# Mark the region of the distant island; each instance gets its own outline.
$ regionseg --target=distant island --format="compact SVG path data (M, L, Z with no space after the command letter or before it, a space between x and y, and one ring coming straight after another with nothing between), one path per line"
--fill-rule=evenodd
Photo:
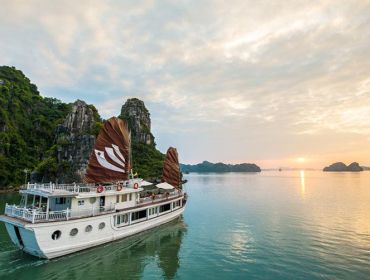
M248 163L234 164L236 165L231 164L227 164L219 162L220 163L213 163L206 161L204 161L201 163L193 165L187 164L181 164L180 166L181 170L183 173L194 172L214 172L218 173L231 172L261 172L261 168L255 164Z
M354 162L347 166L347 165L342 162L338 162L331 164L331 165L324 168L323 171L326 172L359 172L364 170L363 167L362 167L358 164L360 163Z

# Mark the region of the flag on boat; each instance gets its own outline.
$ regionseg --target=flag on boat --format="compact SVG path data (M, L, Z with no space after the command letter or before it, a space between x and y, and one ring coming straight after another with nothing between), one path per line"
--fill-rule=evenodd
M114 117L112 117L105 122L99 133L93 150L90 156L86 174L84 180L89 183L97 183L112 182L126 180L129 178L130 162L130 138L127 123L121 119Z
M180 169L179 165L178 154L176 148L170 147L167 151L164 163L163 170L162 182L165 182L176 188L180 188L180 182L181 184L180 175Z

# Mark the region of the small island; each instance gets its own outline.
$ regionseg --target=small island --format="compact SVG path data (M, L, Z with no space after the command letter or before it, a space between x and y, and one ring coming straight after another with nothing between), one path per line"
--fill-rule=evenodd
M185 173L194 172L213 172L217 173L234 172L261 172L261 171L260 167L255 164L249 163L233 164L235 165L222 163L221 162L217 163L213 163L206 161L204 161L201 163L193 165L187 164L182 164L180 165L181 171Z
M326 172L358 172L363 171L363 168L356 162L354 162L347 166L347 165L342 162L338 162L331 164L331 165L324 168L323 171Z

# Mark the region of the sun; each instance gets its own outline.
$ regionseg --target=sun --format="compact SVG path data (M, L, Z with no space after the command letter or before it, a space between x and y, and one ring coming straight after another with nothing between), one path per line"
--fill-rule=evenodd
M302 157L299 157L295 160L299 163L305 163L306 162L306 158Z

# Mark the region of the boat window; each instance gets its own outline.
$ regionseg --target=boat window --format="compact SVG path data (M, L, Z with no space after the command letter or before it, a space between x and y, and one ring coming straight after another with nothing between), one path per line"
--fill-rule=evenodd
M119 203L119 197L121 196L117 195L116 198L116 203Z
M147 211L145 210L140 210L142 211L133 212L131 218L132 221L144 218L147 216Z
M106 223L102 222L99 224L99 228L100 230L105 228L105 224Z
M127 200L127 194L123 194L125 195L121 195L121 202L126 202Z
M149 211L149 215L152 215L157 214L157 207L153 207L155 208L150 208Z
M93 226L90 225L86 226L85 231L86 232L91 232L92 231L92 227Z
M89 200L90 204L94 204L96 201L96 197L91 197Z
M158 208L160 208L159 211L161 213L167 211L171 209L171 207L170 203L162 205Z
M132 199L132 194L130 192L129 197L130 202Z
M56 232L55 230L51 236L52 239L55 240L59 239L61 237L61 233L62 234L60 230L56 230Z
M128 222L128 216L129 218L128 214L123 214L121 215L117 215L115 220L115 224L118 225L123 224L127 224Z
M83 206L85 202L84 200L78 200L78 206Z
M72 236L76 236L78 232L78 229L77 228L73 228L70 232L71 237Z
M66 198L64 197L58 197L57 199L56 197L55 203L58 204L66 204Z

